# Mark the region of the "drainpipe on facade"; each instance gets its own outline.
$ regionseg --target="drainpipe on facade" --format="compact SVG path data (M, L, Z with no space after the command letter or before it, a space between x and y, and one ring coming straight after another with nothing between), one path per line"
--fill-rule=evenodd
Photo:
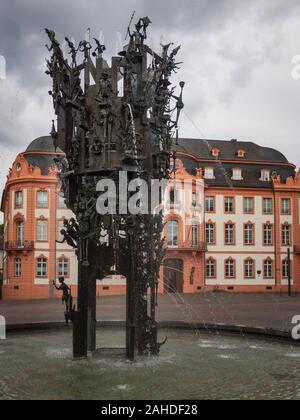
M277 228L277 216L276 197L276 193L274 185L274 181L272 186L273 188L273 196L274 204L273 202L274 212L274 233L273 231L274 239L274 247L275 267L275 290L277 287L278 271L277 252L277 248L278 242L277 237L278 233Z
M54 274L54 279L56 282L56 277L57 277L56 273L57 269L57 262L56 264L57 256L57 248L56 237L57 217L57 188L55 185L54 194L54 222L53 226L54 232L54 260L53 264ZM50 299L54 299L54 286L52 285L52 281L50 278Z

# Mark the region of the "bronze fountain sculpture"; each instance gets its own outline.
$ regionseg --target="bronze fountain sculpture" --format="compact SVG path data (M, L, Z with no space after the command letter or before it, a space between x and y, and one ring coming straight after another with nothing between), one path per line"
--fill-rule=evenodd
M126 356L133 361L136 349L139 354L158 354L160 345L157 336L156 308L157 304L159 271L163 256L163 217L161 212L154 214L150 210L146 213L129 214L120 210L124 203L117 199L115 203L116 212L112 214L98 214L96 207L98 195L97 185L100 180L112 180L119 187L119 172L125 170L128 180L143 179L150 186L153 179L169 179L173 139L178 137L178 124L180 113L183 107L182 94L184 83L180 83L181 91L179 96L175 96L175 88L171 86L170 77L179 68L175 58L180 48L171 49L171 44L162 46L162 53L156 53L145 43L150 19L146 17L138 20L134 31L128 28L129 42L109 66L103 57L105 47L97 39L94 48L89 40L81 41L77 47L66 37L70 59L65 57L53 31L46 29L51 45L47 47L52 56L47 61L47 73L53 79L53 89L49 92L52 97L57 121L57 130L54 121L51 133L55 146L65 152L65 157L57 156L56 163L60 170L60 178L66 203L76 217L65 224L63 235L68 244L76 248L78 259L78 303L76 311L71 305L69 316L73 323L73 354L75 358L86 357L88 352L96 350L96 281L111 273L111 267L127 278L126 315ZM107 242L102 242L103 231L108 238Z

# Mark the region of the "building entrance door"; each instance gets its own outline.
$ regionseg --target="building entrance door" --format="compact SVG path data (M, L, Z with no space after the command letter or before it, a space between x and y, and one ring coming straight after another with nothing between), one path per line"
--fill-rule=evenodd
M179 259L167 259L164 263L164 293L183 293L183 260Z

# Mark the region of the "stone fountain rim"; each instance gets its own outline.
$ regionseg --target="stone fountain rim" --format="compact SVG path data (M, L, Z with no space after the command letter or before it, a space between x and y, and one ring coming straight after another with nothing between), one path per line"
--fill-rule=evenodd
M297 341L292 338L291 332L287 331L269 328L247 326L245 325L234 325L219 323L215 324L203 323L190 323L182 321L161 321L159 324L159 329L192 330L204 331L209 330L212 332L222 332L228 334L239 335L244 334L248 336L253 336L264 339L273 339L292 343L296 345L300 345L300 340ZM38 322L36 323L12 324L7 325L6 331L8 335L13 334L31 332L45 332L51 330L72 330L71 324L68 325L64 322ZM111 320L107 321L97 321L97 328L125 328L125 322L121 320Z

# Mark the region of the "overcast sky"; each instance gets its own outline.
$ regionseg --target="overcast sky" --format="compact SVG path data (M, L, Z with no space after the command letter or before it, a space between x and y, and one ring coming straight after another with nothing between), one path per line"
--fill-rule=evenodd
M115 53L118 31L124 38L131 14L135 9L137 17L149 16L152 21L150 41L154 46L158 46L162 35L164 42L172 41L183 46L179 59L184 62L178 79L186 80L185 99L185 113L181 121L181 136L215 139L236 139L256 142L262 145L278 148L296 165L300 165L299 129L300 125L300 82L291 77L292 57L300 54L300 0L158 0L1 0L0 11L0 55L5 56L7 67L6 80L0 80L0 184L1 192L9 168L18 152L24 151L29 143L36 137L48 134L53 116L51 99L47 93L51 86L51 81L45 74L46 41L45 26L54 29L61 40L66 36L74 37L76 41L82 39L87 28L91 27L92 35L96 37L103 31L108 56Z

